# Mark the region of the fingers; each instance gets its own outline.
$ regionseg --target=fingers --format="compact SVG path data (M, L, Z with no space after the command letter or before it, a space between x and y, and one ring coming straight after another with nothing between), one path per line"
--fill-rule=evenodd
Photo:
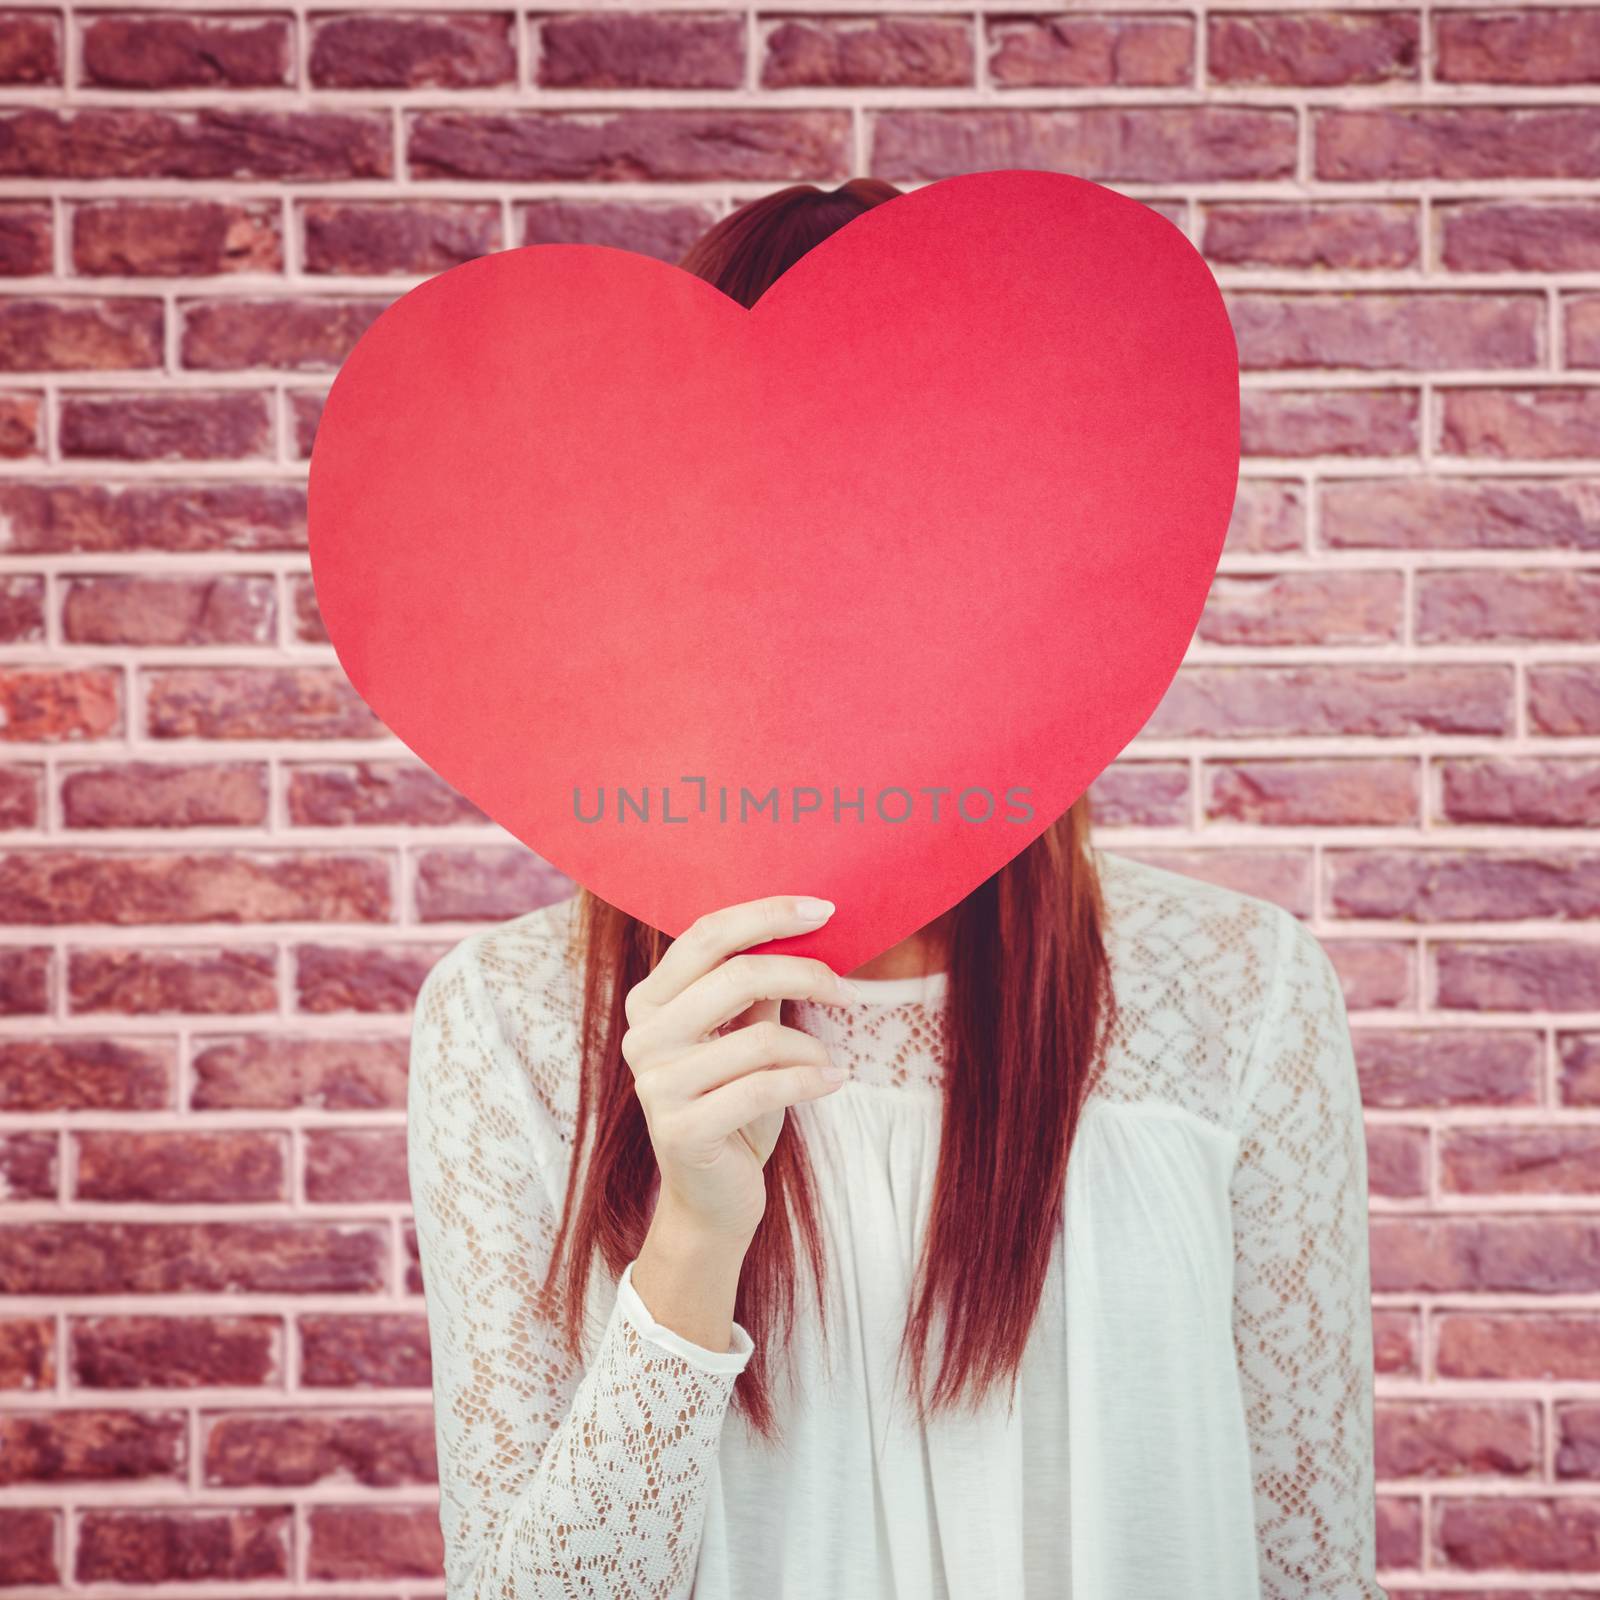
M702 916L674 940L651 973L631 990L628 999L628 1021L635 1021L635 1008L640 1013L665 1004L731 956L753 945L814 930L827 921L834 909L831 902L804 896L785 895L768 897L723 907Z
M762 999L807 999L836 1004L854 999L856 991L821 961L798 956L737 954L696 979L668 1003L648 1012L632 1031L651 1050L683 1046L705 1037Z
M820 1073L831 1063L825 1046L817 1038L773 1020L764 1020L698 1045L635 1076L640 1099L662 1109L694 1099L751 1072L789 1066L804 1066Z
M837 1088L842 1078L827 1077L821 1069L809 1066L787 1066L752 1072L697 1098L679 1114L693 1125L695 1139L713 1147L762 1115L804 1101L819 1099Z

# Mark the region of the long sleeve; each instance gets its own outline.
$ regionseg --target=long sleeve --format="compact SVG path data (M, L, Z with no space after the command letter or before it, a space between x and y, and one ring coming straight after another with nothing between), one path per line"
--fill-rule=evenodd
M1277 949L1259 1027L1239 1080L1236 1118L1241 1143L1230 1191L1235 1231L1234 1334L1250 1440L1262 1594L1272 1600L1367 1600L1387 1593L1376 1581L1372 1387L1373 1359L1365 1131L1354 1054L1342 992L1330 960L1317 940L1292 914L1276 911Z
M573 1361L558 1339L559 1309L542 1292L564 1190L566 1134L524 1065L529 1041L508 1039L501 1012L526 1016L531 976L503 946L485 946L492 931L465 939L432 970L420 993L413 1022L408 1115L408 1166L430 1335L447 1591L452 1600L542 1600L546 1596L679 1597L690 1592L704 1523L705 1499L736 1377L752 1354L748 1333L736 1324L730 1353L703 1350L655 1323L632 1287L630 1265L587 1367ZM500 987L513 991L511 1004L496 1007Z

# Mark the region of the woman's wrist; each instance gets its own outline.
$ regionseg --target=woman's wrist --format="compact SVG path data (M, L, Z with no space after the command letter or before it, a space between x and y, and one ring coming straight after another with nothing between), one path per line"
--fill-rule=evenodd
M676 1207L668 1194L660 1198L631 1275L634 1288L653 1320L691 1343L719 1354L730 1350L738 1283L751 1237L716 1233L695 1222Z

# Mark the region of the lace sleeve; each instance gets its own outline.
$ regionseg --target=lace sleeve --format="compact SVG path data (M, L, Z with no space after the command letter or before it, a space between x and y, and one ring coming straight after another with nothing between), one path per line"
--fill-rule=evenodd
M1292 914L1276 910L1277 955L1261 1022L1238 1088L1237 1121L1241 1142L1230 1194L1235 1227L1234 1334L1251 1447L1262 1595L1270 1600L1366 1600L1387 1595L1376 1581L1371 1319L1366 1148L1361 1099L1343 996L1332 963L1316 938Z
M736 1376L752 1354L748 1333L736 1323L730 1353L703 1350L654 1322L632 1286L630 1264L586 1370L570 1358L558 1338L559 1308L541 1293L565 1184L561 1134L504 1034L470 936L432 970L420 993L413 1022L408 1117L408 1164L430 1338L447 1589L450 1600L541 1600L548 1596L677 1597L689 1591L702 1533L705 1498Z

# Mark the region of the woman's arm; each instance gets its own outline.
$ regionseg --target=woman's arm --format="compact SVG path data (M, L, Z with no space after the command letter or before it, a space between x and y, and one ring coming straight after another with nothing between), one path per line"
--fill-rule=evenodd
M1372 1389L1373 1364L1366 1147L1361 1099L1343 996L1332 963L1318 941L1291 913L1276 911L1277 950L1259 1030L1241 1074L1236 1122L1242 1139L1232 1184L1235 1249L1234 1334L1252 1453L1262 1597L1367 1600L1386 1595L1376 1580Z
M566 1154L560 1130L500 1026L494 1001L469 938L433 968L419 996L413 1025L407 1156L430 1335L447 1591L452 1600L541 1600L547 1596L677 1597L689 1593L703 1526L705 1492L736 1378L752 1354L748 1335L735 1323L726 1353L702 1348L654 1321L624 1272L614 1309L585 1370L560 1342L561 1305L541 1291L559 1214Z

